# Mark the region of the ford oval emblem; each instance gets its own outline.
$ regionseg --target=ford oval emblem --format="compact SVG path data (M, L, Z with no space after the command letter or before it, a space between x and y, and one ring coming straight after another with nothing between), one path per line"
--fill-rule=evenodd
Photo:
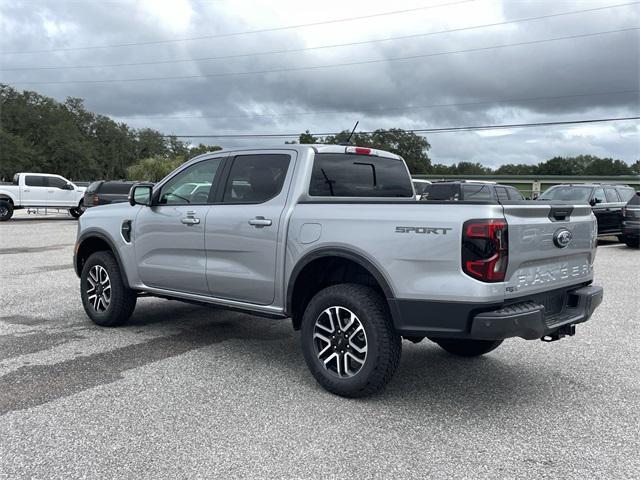
M561 248L565 248L571 243L572 239L572 233L568 230L564 228L557 230L554 234L553 240L556 247Z

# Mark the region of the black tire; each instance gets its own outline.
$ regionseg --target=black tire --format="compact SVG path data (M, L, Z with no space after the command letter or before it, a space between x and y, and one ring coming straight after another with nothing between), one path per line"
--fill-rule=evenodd
M618 242L622 243L626 243L627 240L625 235L617 235L617 238Z
M73 208L68 210L71 216L76 219L78 218L85 212L86 208L83 203L82 200L78 206L79 207Z
M12 218L12 217L14 210L12 203L8 201L4 200L0 200L0 221L7 221Z
M433 341L446 351L451 354L464 357L476 357L490 352L494 350L502 344L504 340L481 340L459 339L454 339L434 338Z
M394 330L386 302L376 291L369 287L356 284L341 284L328 287L317 293L306 306L301 325L301 340L304 357L311 372L320 385L330 392L341 396L353 398L368 396L382 390L391 379L397 368L401 354L401 338ZM342 376L329 368L318 357L318 348L313 336L317 321L328 307L340 307L348 310L355 314L365 334L366 355L353 376ZM345 341L347 346L352 343ZM347 331L344 336L351 333Z
M635 238L627 237L626 236L625 241L626 245L630 248L636 248L636 249L640 248L640 238L638 237Z
M111 252L105 251L100 251L91 255L84 264L81 274L81 298L86 313L95 324L105 327L112 327L124 324L130 317L134 311L137 299L136 293L125 285L119 265ZM100 271L100 267L106 271L110 286L107 308L101 309L105 305L101 301L96 308L95 299L91 297L89 292L91 285L89 278L90 274Z

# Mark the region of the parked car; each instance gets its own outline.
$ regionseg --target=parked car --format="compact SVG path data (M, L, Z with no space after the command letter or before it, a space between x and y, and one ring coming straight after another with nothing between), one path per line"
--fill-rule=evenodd
M547 201L558 200L591 205L598 224L598 235L605 236L617 236L620 242L626 241L622 229L622 209L634 195L635 191L632 187L620 185L596 184L562 184L549 188L538 197L538 201Z
M420 179L414 179L412 180L417 200L420 200L422 195L424 192L427 186L431 184L432 182L428 180Z
M494 182L469 180L462 180L458 181L441 181L433 182L425 187L421 199L426 200L453 201L462 201L466 200L487 201L495 200L499 201L514 200L523 200L525 199L518 189L510 186L498 184Z
M105 204L127 202L130 189L137 182L129 181L101 181L92 182L87 188L84 195L84 204L87 208Z
M640 192L637 192L629 201L623 209L623 234L627 245L632 248L640 248Z
M400 360L402 336L416 342L428 337L450 354L471 357L489 353L509 337L552 341L575 333L575 325L587 321L602 299L602 288L592 285L596 238L595 220L588 205L573 204L570 220L566 218L567 205L556 206L540 202L499 202L493 198L468 204L457 202L416 202L407 166L401 157L384 151L352 146L324 145L287 145L272 148L214 152L195 157L154 186L138 184L131 189L130 202L89 209L80 220L73 264L80 279L80 296L88 317L98 325L112 327L128 321L141 294L238 310L273 318L291 318L294 329L300 330L303 355L312 374L323 387L339 396L358 397L380 391L391 378ZM208 197L197 202L173 194L189 184L208 184Z
M67 209L73 217L77 218L86 210L83 201L85 187L79 187L65 178L59 175L39 173L17 173L13 179L13 184L0 184L0 221L7 221L12 217L14 210L25 208L58 208Z

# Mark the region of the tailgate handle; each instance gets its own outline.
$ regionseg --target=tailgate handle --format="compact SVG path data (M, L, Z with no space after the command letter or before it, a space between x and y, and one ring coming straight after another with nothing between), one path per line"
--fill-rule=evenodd
M552 221L566 221L570 220L570 216L573 210L573 207L551 207L551 210L549 214L549 219Z

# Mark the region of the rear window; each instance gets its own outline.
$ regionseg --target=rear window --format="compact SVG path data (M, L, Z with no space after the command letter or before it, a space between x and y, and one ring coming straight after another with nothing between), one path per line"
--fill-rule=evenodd
M27 175L25 178L25 185L30 186L38 187L42 187L46 186L46 177L40 176L35 176Z
M508 197L507 189L504 187L495 187L495 191L499 201L504 201L509 200L509 195Z
M410 178L403 161L382 157L363 155L339 154L324 154L316 154L309 189L309 195L315 196L366 197L413 197L413 190Z
M511 187L508 187L507 190L509 197L510 200L523 200L525 199L521 192L515 188Z
M88 187L87 186L86 193L93 193L97 191L99 187L102 183L102 181L98 181L91 183Z
M440 184L431 184L426 187L423 195L423 199L430 200L441 200L439 201L458 200L459 198L459 184L452 184L442 183Z
M492 190L492 186L487 185L465 184L462 185L463 199L466 200L482 200L482 201L494 199Z
M107 194L128 194L133 184L134 183L120 182L105 182L100 189L100 193Z
M538 197L538 200L553 200L570 201L584 203L588 203L592 187L568 186L558 186L554 187L551 187Z

